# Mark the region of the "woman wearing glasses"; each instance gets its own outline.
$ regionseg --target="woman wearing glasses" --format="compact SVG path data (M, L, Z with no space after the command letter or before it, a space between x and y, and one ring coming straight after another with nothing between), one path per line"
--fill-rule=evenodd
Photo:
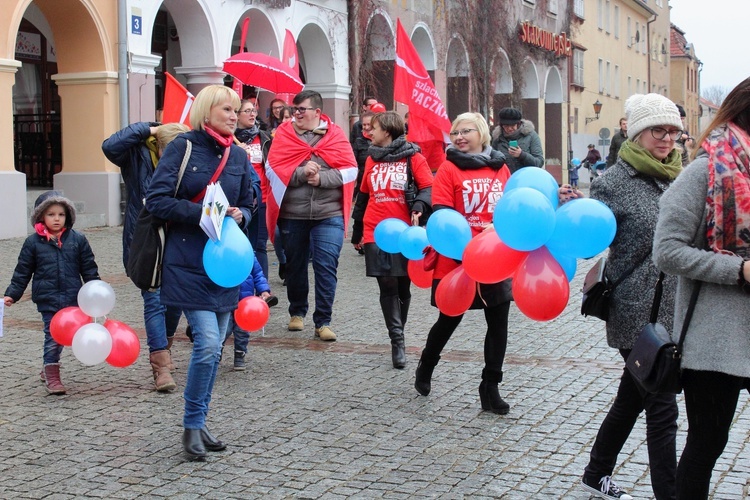
M283 112L287 105L285 101L281 99L276 98L271 101L268 114L269 118L268 128L271 135L273 135L278 127L283 121Z
M411 283L407 270L408 261L403 255L384 252L375 242L374 231L377 224L387 218L397 218L410 225L418 225L420 216L428 215L431 210L431 189L433 178L427 161L419 152L419 147L406 140L404 123L400 115L392 111L374 114L368 111L362 114L363 133L367 132L372 141L365 164L360 189L352 216L355 221L352 239L355 248L364 247L366 271L367 276L376 277L380 291L380 303L392 347L392 366L397 369L402 369L406 366L404 331L411 299L410 287ZM411 180L419 190L411 205L407 199L407 190Z
M261 180L261 185L267 183L264 166L271 143L271 139L268 133L260 130L257 121L258 112L253 102L247 98L241 101L241 106L238 116L238 126L235 132L235 136L239 145L247 152L248 158ZM265 219L266 207L265 197L261 197L261 193L255 193L261 201L256 215L248 227L248 235L254 247L255 253L264 275L268 278L268 263L267 250L268 232Z
M607 274L610 281L622 280L612 293L606 332L609 346L618 350L623 360L627 359L642 327L648 323L655 286L659 273L652 260L652 244L662 195L682 170L681 151L675 148L675 142L682 132L679 111L673 102L659 94L635 94L625 102L629 138L622 145L616 162L601 176L596 178L591 185L591 197L600 200L613 211L617 224L617 232L609 249ZM631 499L611 479L618 455L640 415L645 409L647 442L652 486L656 500L675 498L676 453L675 448L678 410L674 394L645 394L624 367L616 397L598 432L582 480L581 487L591 494L604 498ZM676 278L666 276L658 321L672 332Z
M452 142L446 152L446 160L439 168L433 184L432 197L434 210L449 208L458 211L467 219L475 237L491 224L494 209L511 174L505 162L505 155L491 148L489 128L484 118L478 113L465 113L458 116L452 124L450 135ZM482 409L499 414L508 414L510 406L499 396L498 385L502 379L502 370L507 342L507 330L509 309L512 298L510 280L496 284L479 286L471 309L483 309L487 324L484 348L485 362L479 392ZM439 361L441 352L464 316L449 316L441 312L430 331L416 371L415 389L424 397L430 393L433 370ZM435 305L435 290L440 280L459 265L455 260L440 255L433 273L432 304Z

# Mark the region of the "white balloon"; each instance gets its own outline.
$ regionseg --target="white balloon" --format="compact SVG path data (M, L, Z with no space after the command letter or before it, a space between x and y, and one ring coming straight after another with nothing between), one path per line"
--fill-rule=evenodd
M105 316L110 313L115 304L115 293L112 287L106 282L99 280L93 280L84 284L78 292L78 307L86 314L94 318Z
M78 360L85 365L95 365L104 362L111 352L112 346L112 340L111 335L107 329L102 325L97 323L89 323L78 329L73 338L72 347L73 353Z

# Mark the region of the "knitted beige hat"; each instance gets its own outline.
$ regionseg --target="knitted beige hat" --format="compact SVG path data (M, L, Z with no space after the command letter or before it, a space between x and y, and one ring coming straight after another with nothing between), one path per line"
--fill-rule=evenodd
M671 126L681 129L683 127L677 106L669 99L659 94L654 93L644 94L635 94L626 100L625 105L625 111L628 123L628 137L634 138L645 129L656 126Z

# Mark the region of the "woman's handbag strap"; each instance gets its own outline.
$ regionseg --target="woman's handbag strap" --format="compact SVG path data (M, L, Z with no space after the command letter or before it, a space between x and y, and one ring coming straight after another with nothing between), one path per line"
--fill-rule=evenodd
M698 296L702 285L702 281L697 280L694 285L687 310L685 319L683 323L681 332L677 347L676 355L680 356L682 352L682 349L687 331L696 305Z

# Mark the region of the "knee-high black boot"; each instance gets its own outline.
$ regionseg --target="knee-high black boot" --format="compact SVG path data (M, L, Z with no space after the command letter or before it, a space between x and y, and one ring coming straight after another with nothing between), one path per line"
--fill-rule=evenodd
M391 342L392 350L392 363L394 368L403 369L406 364L404 335L403 328L401 302L398 295L380 296L381 306Z
M416 370L415 377L415 388L420 395L427 396L431 391L431 380L437 361L427 360L423 357L421 357Z
M503 415L509 412L510 406L499 396L498 385L502 380L502 371L496 371L485 368L482 373L482 381L479 387L479 392L482 409L490 411L494 413Z
M408 314L411 300L411 296L405 299L401 299L401 315L402 327L406 328L405 327L408 318Z

